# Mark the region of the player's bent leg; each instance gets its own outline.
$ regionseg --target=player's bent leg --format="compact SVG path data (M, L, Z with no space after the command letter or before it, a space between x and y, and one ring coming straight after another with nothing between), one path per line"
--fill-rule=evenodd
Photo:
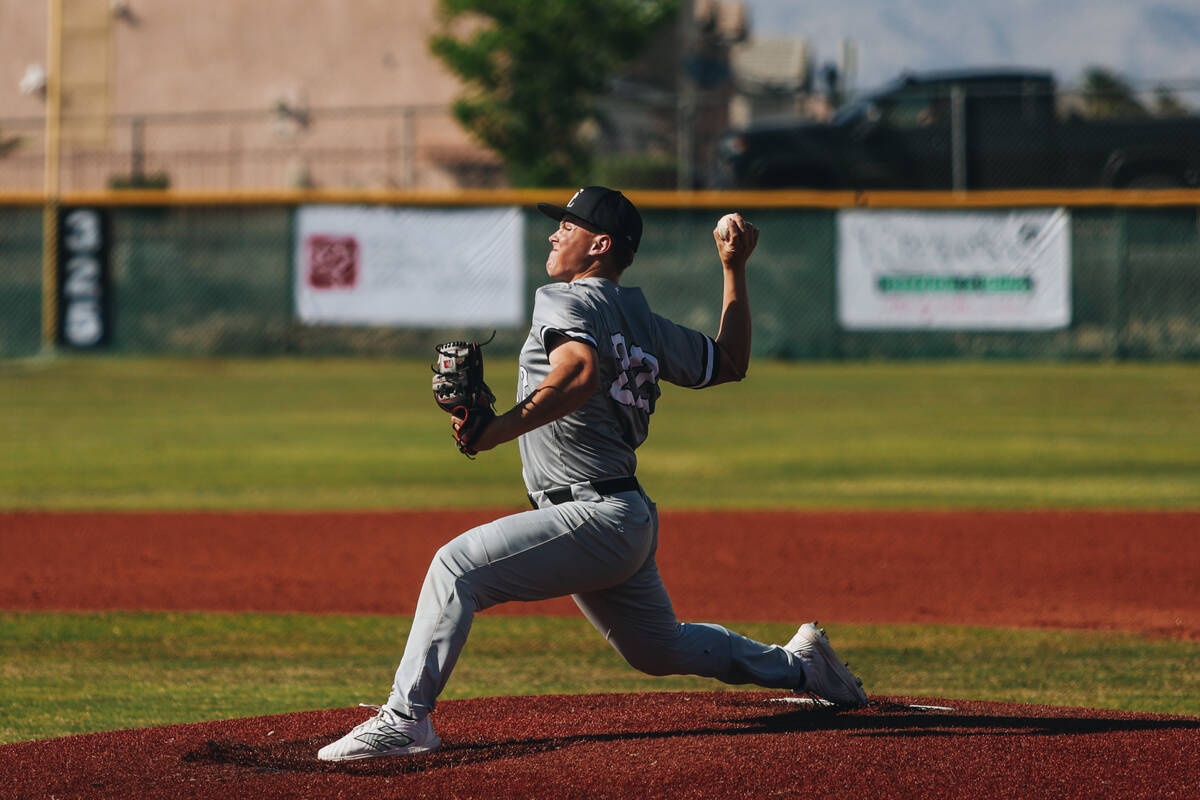
M451 674L478 611L508 600L540 600L622 582L645 562L654 538L648 510L630 509L628 503L575 502L506 517L464 533L440 549L431 564L422 587L414 620L388 701L378 714L320 752L323 760L343 760L427 752L435 738L428 717Z
M397 713L414 717L426 715L432 711L437 697L443 689L467 640L476 612L481 609L470 582L462 579L478 565L471 561L469 549L456 544L462 536L437 551L424 580L403 656L395 677L392 691L386 705Z
M688 674L714 678L728 684L753 684L769 688L796 689L804 684L803 670L796 656L780 646L761 643L714 624L698 623L679 623L652 557L637 574L618 586L597 592L576 594L574 599L584 614L631 666L652 675Z
M652 529L629 523L628 509L614 509L615 504L596 502L574 502L505 517L466 532L440 549L430 566L420 596L414 620L387 705L395 711L419 717L432 711L465 643L476 612L503 602L540 600L619 583L627 578L645 561L652 543Z

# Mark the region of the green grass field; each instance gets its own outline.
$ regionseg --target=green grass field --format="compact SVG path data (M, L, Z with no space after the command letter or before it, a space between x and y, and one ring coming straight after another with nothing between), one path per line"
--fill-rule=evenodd
M0 614L5 703L0 708L0 743L74 733L382 702L386 697L409 619L349 616L108 613L84 614ZM830 626L840 654L850 660L872 694L934 696L1200 715L1200 647L1193 643L1122 634L926 626ZM582 618L507 617L479 617L444 699L518 694L722 689L722 684L699 678L652 678L630 669ZM795 630L791 624L733 623L732 628L763 641L785 641Z
M699 392L666 387L638 475L663 508L727 507L934 508L1200 508L1200 367L1190 365L1028 364L1001 363L818 365L763 363L742 383ZM427 364L413 361L281 360L100 360L0 363L0 444L8 457L0 461L0 509L48 509L513 507L524 502L516 446L508 445L469 464L452 446L445 417L432 402ZM516 367L504 361L489 365L488 377L503 398Z
M1200 508L1200 368L1190 365L968 363L833 365L763 363L741 384L700 393L667 388L638 474L664 508ZM516 450L512 445L469 464L451 445L446 422L429 397L427 365L415 361L61 359L0 364L0 510L279 509L518 507L523 501ZM285 615L0 613L0 742L104 729L272 713L379 701L385 696L409 621L401 618ZM1200 644L1121 634L930 627L833 626L837 644L866 678L870 691L1200 714ZM483 617L478 623L446 697L555 692L720 688L710 680L645 678L624 665L581 619ZM733 625L764 640L784 640L792 625ZM489 363L489 380L505 397L513 363Z

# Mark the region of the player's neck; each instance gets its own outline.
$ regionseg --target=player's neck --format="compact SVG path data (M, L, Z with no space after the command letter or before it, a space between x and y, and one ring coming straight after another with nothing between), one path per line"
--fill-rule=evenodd
M595 261L587 268L570 278L569 283L584 278L602 278L613 282L614 283L619 283L621 273L613 268L604 261Z

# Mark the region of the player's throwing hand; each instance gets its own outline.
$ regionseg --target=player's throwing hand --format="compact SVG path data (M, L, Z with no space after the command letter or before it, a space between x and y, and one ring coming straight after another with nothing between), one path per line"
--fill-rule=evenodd
M756 247L759 235L759 229L736 212L721 217L713 231L714 237L722 263L727 267L743 266Z

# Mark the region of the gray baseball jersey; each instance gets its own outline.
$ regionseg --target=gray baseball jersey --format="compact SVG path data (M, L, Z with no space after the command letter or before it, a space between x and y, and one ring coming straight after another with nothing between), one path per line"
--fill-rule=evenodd
M701 388L711 383L717 368L717 350L712 338L653 313L640 289L621 286L604 278L583 278L572 282L547 285L536 291L530 334L521 350L517 402L527 397L551 372L546 338L560 335L591 344L597 352L601 388L577 411L519 437L524 479L529 492L594 480L636 474L636 449L647 437L650 418L660 393L659 379L686 387Z

